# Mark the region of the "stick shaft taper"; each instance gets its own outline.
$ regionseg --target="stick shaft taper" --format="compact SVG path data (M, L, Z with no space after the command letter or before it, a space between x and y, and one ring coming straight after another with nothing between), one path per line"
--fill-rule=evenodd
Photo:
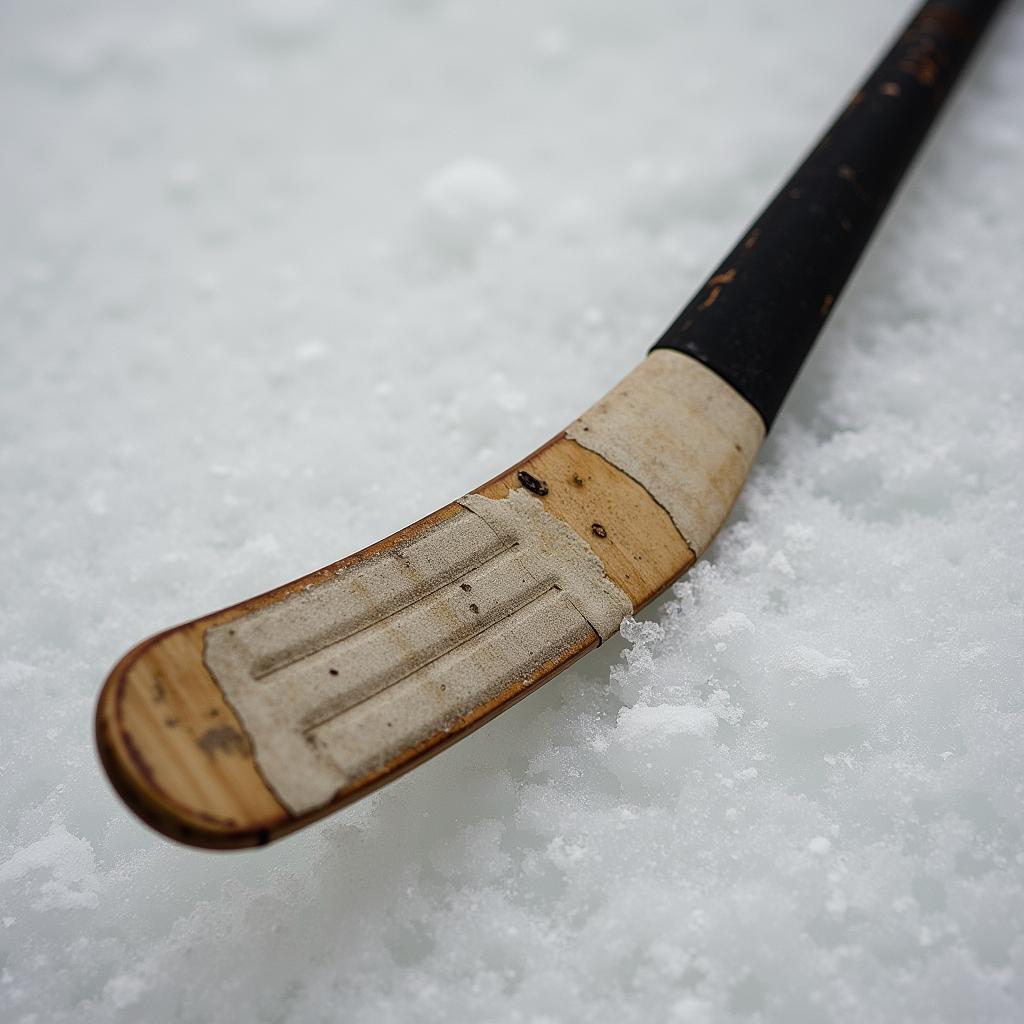
M1002 0L930 0L924 4L811 152L655 345L692 355L724 378L757 409L769 428L807 355L934 120Z

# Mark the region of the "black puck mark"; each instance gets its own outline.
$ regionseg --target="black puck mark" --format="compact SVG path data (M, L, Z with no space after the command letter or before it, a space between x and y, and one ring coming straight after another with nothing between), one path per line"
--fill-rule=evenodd
M517 479L524 488L540 497L548 494L548 485L543 481L539 480L524 470L520 470L517 474Z

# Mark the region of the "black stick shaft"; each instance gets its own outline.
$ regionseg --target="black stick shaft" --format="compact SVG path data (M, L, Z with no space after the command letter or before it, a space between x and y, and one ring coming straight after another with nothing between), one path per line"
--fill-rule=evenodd
M756 408L769 426L900 182L1001 0L928 0L809 155L655 345L692 355L724 378Z

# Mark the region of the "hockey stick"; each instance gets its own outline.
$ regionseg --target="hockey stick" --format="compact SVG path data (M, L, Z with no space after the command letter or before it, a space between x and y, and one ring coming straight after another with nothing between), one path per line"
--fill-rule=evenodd
M144 820L171 837L200 846L233 847L267 843L361 797L466 735L614 633L622 621L673 582L705 550L728 515L777 410L915 153L1000 0L934 0L926 3L826 134L639 366L564 432L500 476L390 538L289 585L148 639L124 657L105 683L97 709L97 739L103 763L118 792Z

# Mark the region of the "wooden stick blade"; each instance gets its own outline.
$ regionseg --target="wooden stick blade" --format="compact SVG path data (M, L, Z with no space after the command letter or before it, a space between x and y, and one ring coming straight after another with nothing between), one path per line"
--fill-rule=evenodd
M96 729L102 760L118 792L146 822L172 838L200 846L227 848L266 843L360 798L466 735L613 634L623 619L651 600L690 566L728 513L764 434L759 416L720 379L686 355L657 352L565 433L473 493L356 555L255 599L160 634L131 651L114 669L100 694Z

